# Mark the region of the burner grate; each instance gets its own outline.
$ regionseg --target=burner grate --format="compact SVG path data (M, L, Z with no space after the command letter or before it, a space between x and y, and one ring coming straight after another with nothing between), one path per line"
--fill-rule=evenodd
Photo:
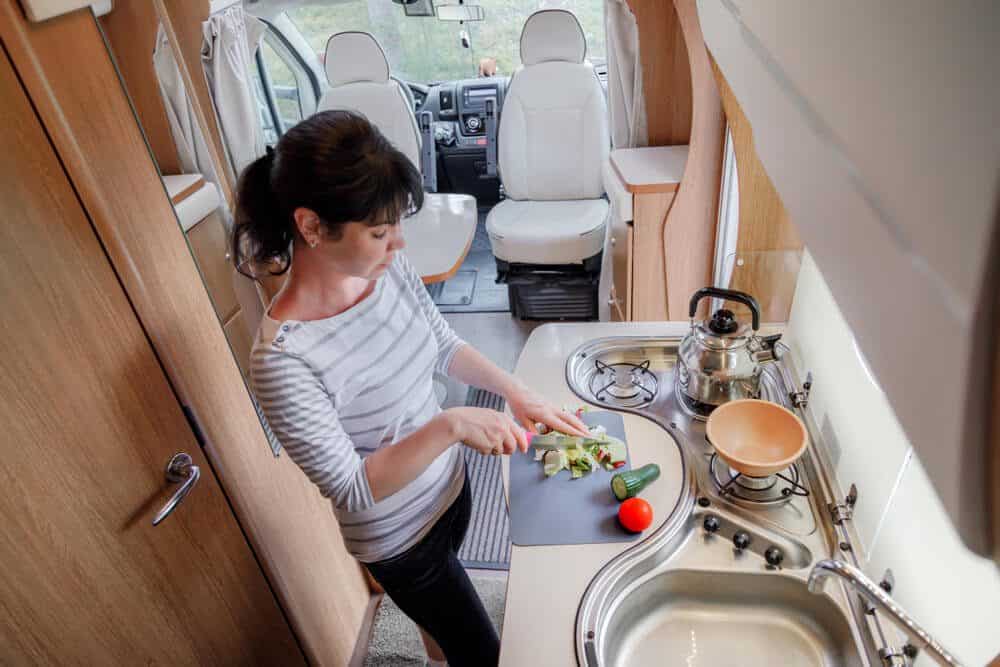
M756 504L776 504L785 502L794 496L804 497L809 495L808 489L802 484L797 466L794 464L788 468L769 477L762 478L745 475L729 467L715 452L710 455L709 467L712 477L720 496Z
M650 371L650 361L646 360L639 364L624 362L609 364L595 358L594 372L591 376L589 386L591 393L598 402L605 403L618 407L642 407L652 402L657 394L658 382L654 373Z

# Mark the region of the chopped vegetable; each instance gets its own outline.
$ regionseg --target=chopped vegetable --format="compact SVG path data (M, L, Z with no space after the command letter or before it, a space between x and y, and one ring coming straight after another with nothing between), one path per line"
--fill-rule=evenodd
M550 477L563 469L568 468L568 459L567 455L564 451L556 450L549 450L544 453L544 473L546 477Z
M571 479L578 479L592 472L595 468L603 467L610 472L625 465L627 453L625 443L618 439L608 435L605 427L601 425L590 426L588 437L574 436L549 428L542 424L537 424L537 432L529 432L531 436L530 445L535 451L535 460L543 462L546 477L554 475L563 469L569 469ZM584 406L575 411L578 416L590 409Z

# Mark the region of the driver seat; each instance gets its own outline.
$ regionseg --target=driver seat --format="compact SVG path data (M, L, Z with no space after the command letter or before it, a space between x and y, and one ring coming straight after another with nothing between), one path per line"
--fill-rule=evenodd
M337 109L354 110L361 113L384 134L395 147L406 155L416 167L420 166L420 134L412 106L398 81L391 77L388 63L382 48L372 35L364 32L349 31L333 34L326 45L325 67L329 88L322 96L317 107L318 111Z
M382 47L372 35L364 32L350 31L331 35L326 48L325 67L329 88L320 99L317 110L352 110L362 114L399 150L421 171L421 135L415 118L413 104L403 90L404 84L391 77L389 65ZM425 283L439 282L450 278L458 269L471 245L478 218L475 198L467 194L425 193L424 205L418 213L403 221L403 230L407 246L404 252Z
M604 195L602 169L611 150L605 96L592 65L585 60L586 44L583 30L573 13L563 10L541 10L528 17L520 37L521 67L514 73L506 93L498 133L498 158L500 175L507 197L490 211L486 223L501 282L507 282L514 316L533 319L597 318L597 291L609 207Z

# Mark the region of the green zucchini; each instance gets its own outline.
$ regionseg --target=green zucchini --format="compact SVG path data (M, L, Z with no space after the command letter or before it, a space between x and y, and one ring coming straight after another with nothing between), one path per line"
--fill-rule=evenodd
M635 496L660 476L660 469L657 464L651 463L634 470L624 471L613 476L611 482L611 489L617 500L622 501Z

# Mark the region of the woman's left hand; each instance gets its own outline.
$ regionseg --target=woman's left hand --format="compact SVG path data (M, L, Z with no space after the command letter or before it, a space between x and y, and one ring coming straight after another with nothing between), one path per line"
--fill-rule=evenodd
M537 423L542 423L551 428L564 433L585 437L589 435L589 430L582 420L575 415L559 409L536 394L524 388L516 388L505 395L508 405L515 419L528 430L534 431Z

